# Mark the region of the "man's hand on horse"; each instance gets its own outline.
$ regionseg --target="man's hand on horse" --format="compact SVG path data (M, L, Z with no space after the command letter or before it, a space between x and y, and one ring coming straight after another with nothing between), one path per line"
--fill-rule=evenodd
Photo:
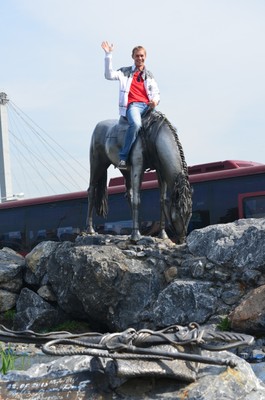
M151 100L148 104L151 109L152 107L152 109L156 107L157 105L159 103L153 100Z
M101 45L101 46L106 53L108 53L112 52L114 48L113 44L109 44L107 41L103 41Z

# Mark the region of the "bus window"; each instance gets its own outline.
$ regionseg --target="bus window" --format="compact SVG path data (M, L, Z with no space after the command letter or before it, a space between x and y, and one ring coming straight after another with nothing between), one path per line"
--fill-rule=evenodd
M101 234L123 235L127 235L131 234L132 230L132 220L126 220L126 221L106 222L105 224L97 225L96 227L96 231Z
M255 195L243 197L241 209L242 209L242 218L264 218L265 216L265 193L262 195Z
M15 232L10 231L12 232L7 232L0 236L0 248L2 248L7 247L12 249L15 251L21 251L23 247L22 238L22 233L19 231L13 231Z
M190 232L194 229L199 229L204 227L210 224L210 218L209 211L207 210L197 210L193 212L190 220L188 228L188 232Z
M34 232L34 238L31 238L31 248L35 247L40 242L49 240L54 241L63 241L65 240L74 241L81 229L80 227L85 226L85 218L82 214L83 204L87 199L81 200L70 200L58 202L55 201L47 204L37 204L27 208L27 226L29 231Z
M80 230L79 228L75 228L71 226L67 226L69 227L59 228L57 231L57 235L60 241L74 241L80 232Z
M188 229L188 233L189 232L194 229L199 229L204 227L210 225L212 217L212 199L213 195L212 190L212 182L203 182L200 184L197 183L193 185L192 208L192 214Z

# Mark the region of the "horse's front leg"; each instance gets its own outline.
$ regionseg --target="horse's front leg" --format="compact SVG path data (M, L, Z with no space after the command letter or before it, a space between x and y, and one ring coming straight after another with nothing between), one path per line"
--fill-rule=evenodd
M162 239L166 239L169 237L168 236L165 229L166 225L166 221L167 215L166 217L167 198L167 185L165 181L162 181L162 179L159 179L160 183L160 231L158 237Z
M125 181L126 193L126 197L131 210L132 210L132 192L131 179L131 175L129 171L121 171L124 177Z
M86 231L87 233L92 235L96 233L93 227L93 211L95 200L95 186L91 185L90 186L88 190L88 205L87 218L86 223L87 227Z
M139 228L139 219L140 197L140 188L141 184L142 172L140 169L136 172L133 167L131 170L131 175L132 193L131 202L132 214L133 226L131 236L131 242L135 243L142 238L141 237L141 236Z

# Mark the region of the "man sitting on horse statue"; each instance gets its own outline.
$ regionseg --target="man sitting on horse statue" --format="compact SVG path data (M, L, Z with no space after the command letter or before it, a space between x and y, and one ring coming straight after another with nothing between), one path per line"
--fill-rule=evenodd
M127 67L123 67L118 70L114 70L112 64L112 57L113 45L108 43L107 41L104 41L101 46L105 52L105 78L109 80L119 80L120 84L119 103L119 111L120 115L127 118L129 126L126 132L124 144L120 152L120 161L117 167L121 170L126 170L128 157L132 146L142 125L141 117L149 109L154 109L158 104L160 100L160 95L158 86L151 72L145 68L146 50L141 46L135 47L132 51L132 57L135 65Z

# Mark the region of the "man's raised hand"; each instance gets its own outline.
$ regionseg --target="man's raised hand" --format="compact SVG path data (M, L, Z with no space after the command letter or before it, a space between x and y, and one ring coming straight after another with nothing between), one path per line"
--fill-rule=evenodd
M108 53L112 52L114 48L113 44L109 44L107 41L103 41L101 45L101 46L106 53Z

